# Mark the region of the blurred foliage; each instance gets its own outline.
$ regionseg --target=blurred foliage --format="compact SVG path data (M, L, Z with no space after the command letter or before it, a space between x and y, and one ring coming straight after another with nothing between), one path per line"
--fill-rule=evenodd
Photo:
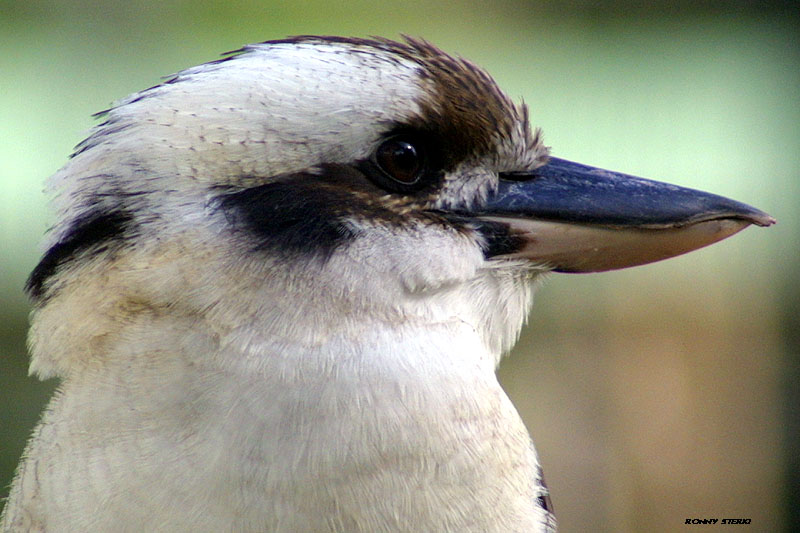
M780 224L768 230L752 229L710 249L661 264L597 276L554 276L541 294L516 354L501 367L501 377L537 439L563 530L652 531L676 529L684 518L718 516L753 518L759 530L773 530L799 523L791 480L798 481L798 341L800 153L800 51L796 2L613 1L385 2L141 1L51 2L0 1L0 246L2 262L0 324L0 482L7 484L26 439L54 385L26 377L25 336L27 304L20 289L41 252L36 248L49 218L41 188L93 123L89 115L169 74L245 44L295 34L418 35L486 67L514 98L524 98L557 156L712 191L746 201L775 215Z

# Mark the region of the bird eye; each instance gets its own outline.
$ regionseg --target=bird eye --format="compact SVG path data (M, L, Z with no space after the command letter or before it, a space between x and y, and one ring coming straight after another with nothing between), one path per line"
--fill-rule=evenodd
M413 140L406 137L393 137L383 142L378 148L375 154L375 163L386 175L400 184L406 186L415 185L423 175L425 168L425 155L420 145Z

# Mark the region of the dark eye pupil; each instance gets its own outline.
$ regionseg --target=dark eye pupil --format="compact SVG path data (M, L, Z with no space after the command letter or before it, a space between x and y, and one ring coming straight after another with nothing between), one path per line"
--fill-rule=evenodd
M380 168L390 177L403 184L409 185L413 184L420 178L423 168L423 160L421 154L415 146L409 141L397 139L393 139L385 142L380 146L376 154L376 161Z

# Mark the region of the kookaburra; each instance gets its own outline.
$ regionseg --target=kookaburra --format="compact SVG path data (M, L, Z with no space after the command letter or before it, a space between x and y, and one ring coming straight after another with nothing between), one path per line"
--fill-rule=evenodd
M496 365L516 340L530 307L533 283L541 273L603 271L660 260L710 244L753 224L767 226L775 221L760 210L717 196L551 158L538 131L529 125L527 107L511 102L486 72L423 41L304 36L248 46L216 61L186 70L113 106L51 181L57 218L26 288L34 303L30 336L31 373L62 381L27 447L3 515L2 531L93 532L530 532L556 529L537 456L522 420L495 378Z

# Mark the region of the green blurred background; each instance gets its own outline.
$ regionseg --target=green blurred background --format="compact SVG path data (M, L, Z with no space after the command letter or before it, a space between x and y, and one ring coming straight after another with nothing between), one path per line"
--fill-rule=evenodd
M43 181L60 166L94 121L89 116L119 98L158 82L161 77L247 43L305 33L397 37L401 32L422 37L485 66L514 98L523 98L556 156L723 194L759 206L780 220L775 228L747 230L725 242L687 256L633 270L587 276L554 275L540 291L529 324L513 354L500 368L501 378L536 438L562 531L670 531L682 529L686 518L751 518L750 531L790 530L798 527L798 423L800 364L800 206L800 46L797 2L615 1L374 2L167 1L70 2L0 1L0 298L0 483L4 496L25 442L55 384L26 377L25 335L28 306L20 288L39 257L38 242L49 224Z

